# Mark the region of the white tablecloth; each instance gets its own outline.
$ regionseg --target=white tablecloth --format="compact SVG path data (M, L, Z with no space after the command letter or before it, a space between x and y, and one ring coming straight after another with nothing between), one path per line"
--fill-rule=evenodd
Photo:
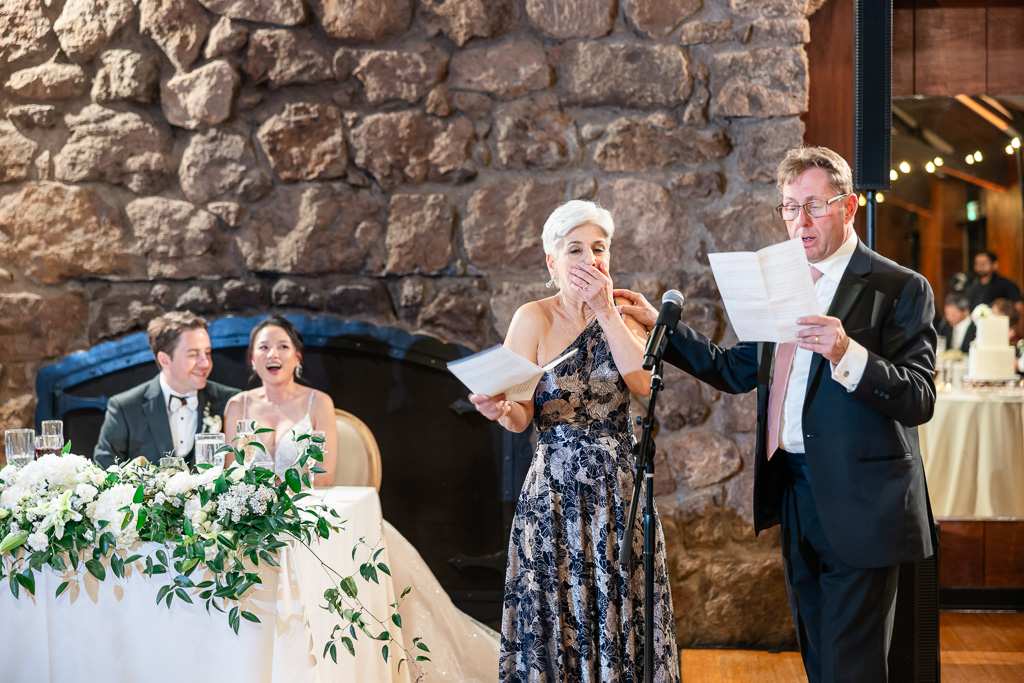
M921 445L933 511L936 516L1024 516L1024 394L975 393L954 391L939 394L932 420L920 429Z
M13 599L5 581L0 592L0 679L5 683L82 682L127 683L185 683L208 680L254 683L265 681L302 683L408 681L406 666L399 676L395 657L385 664L378 643L361 634L355 658L338 646L338 664L322 659L323 646L337 621L320 606L330 578L308 550L301 548L283 554L280 568L261 567L262 588L252 591L243 606L260 617L260 624L242 620L238 636L228 627L226 615L216 612L208 614L201 603L189 605L175 599L170 608L156 604L156 595L165 580L144 577L136 567L123 581L110 575L101 583L86 573L58 598L53 593L64 578L49 571L36 572L36 595ZM381 537L381 508L374 488L338 487L316 492L346 520L344 531L315 546L315 551L328 565L348 574L366 557L365 551L352 560L352 548L362 538L372 545ZM379 585L356 578L364 604L375 614L384 615L395 596L390 578L381 572ZM151 543L139 549L142 553L156 551ZM387 562L386 550L378 560Z

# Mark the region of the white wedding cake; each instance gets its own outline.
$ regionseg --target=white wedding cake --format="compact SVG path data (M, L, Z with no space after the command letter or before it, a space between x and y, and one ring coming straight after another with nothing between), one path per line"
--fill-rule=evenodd
M1015 379L1016 361L1015 349L1009 345L1009 319L1005 316L988 316L975 319L976 338L970 345L968 360L968 374L967 379L975 381L997 381Z

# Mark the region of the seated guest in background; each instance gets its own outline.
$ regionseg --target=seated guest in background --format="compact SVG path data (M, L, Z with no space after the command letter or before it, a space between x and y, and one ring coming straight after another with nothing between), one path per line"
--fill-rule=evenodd
M987 250L977 254L974 258L974 270L978 277L968 283L964 291L968 298L970 311L980 304L989 304L999 298L1005 298L1015 303L1022 301L1022 295L1018 286L1010 280L998 274L998 262L996 254Z
M645 637L653 639L653 681L672 683L680 680L672 603L662 526L654 510L654 561L653 633L644 633L644 585L641 571L644 542L640 516L635 517L632 546L619 550L626 532L627 503L635 485L634 431L630 411L630 392L649 395L651 375L642 369L646 336L640 324L616 311L610 273L610 247L615 227L608 211L591 202L574 200L557 207L544 224L542 240L555 295L523 305L514 315L503 345L533 363L546 364L569 351L574 355L543 375L532 397L525 401L510 401L503 395L470 394L470 400L481 414L515 433L536 425L538 445L519 498L509 544L499 675L502 682L599 681L614 683L642 680ZM629 562L620 566L619 552L628 554Z
M970 343L974 340L976 333L976 327L970 316L971 309L968 303L968 297L962 293L953 293L946 296L944 303L944 317L937 327L937 335L945 339L947 350L957 350L968 353Z
M147 334L160 371L152 380L112 397L109 401L94 456L95 463L105 468L115 463L131 460L141 455L154 463L168 453L184 457L192 465L195 436L197 432L220 432L226 401L239 390L207 380L212 368L211 344L207 329L208 321L190 312L170 312L152 320L147 327Z
M346 455L337 451L337 427L333 400L328 394L297 383L304 351L302 336L290 321L280 316L270 316L255 326L251 332L248 359L262 386L238 394L229 401L225 416L225 435L229 442L236 436L237 419L255 419L257 428L270 428L276 431L259 435L274 460L272 467L281 477L299 455L296 437L314 430L324 431L324 461L320 466L328 472L316 476L314 486L330 486L334 484L337 459ZM389 567L397 590L410 586L414 589L404 598L401 608L403 631L423 637L430 649L428 662L410 662L416 680L432 683L443 681L464 681L468 683L490 683L497 679L498 635L459 610L452 602L416 549L386 520L382 529Z
M229 444L237 434L237 420L255 420L259 428L274 429L258 436L273 462L272 469L281 477L300 455L295 438L314 430L325 431L324 462L319 465L326 472L316 475L314 484L318 486L332 486L334 481L336 449L335 405L328 394L298 383L301 374L304 347L301 335L291 322L280 316L269 316L251 330L247 359L253 371L252 377L259 377L260 386L238 394L229 400L225 413L225 436Z

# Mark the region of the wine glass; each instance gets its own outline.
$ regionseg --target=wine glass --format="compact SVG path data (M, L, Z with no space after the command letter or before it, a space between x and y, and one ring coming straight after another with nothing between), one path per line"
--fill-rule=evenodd
M62 448L61 437L58 435L45 433L36 436L34 440L35 444L35 458L38 459L45 455L49 454L60 455Z
M7 463L18 469L22 468L34 459L35 453L35 429L14 429L5 431L5 450Z
M63 422L60 420L45 420L41 422L41 436L47 436L56 437L58 451L63 448L65 441L63 433Z
M201 433L196 435L195 440L195 460L197 466L204 463L223 467L224 463L224 452L217 453L218 449L225 445L225 434L218 432L212 433Z

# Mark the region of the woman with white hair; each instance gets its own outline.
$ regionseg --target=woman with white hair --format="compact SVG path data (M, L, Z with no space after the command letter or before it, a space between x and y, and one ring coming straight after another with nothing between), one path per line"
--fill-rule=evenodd
M619 564L620 543L625 531L627 503L634 487L634 434L630 412L630 392L649 395L650 373L642 369L646 335L640 323L617 312L609 269L609 249L615 226L608 211L591 202L573 200L557 208L544 224L543 241L551 285L557 285L556 295L521 306L513 318L504 346L541 366L571 351L573 355L543 376L531 401L509 401L503 396L469 395L480 414L517 433L535 423L539 443L519 500L511 534L506 581L499 670L501 681L642 681L644 637L654 638L655 682L679 681L673 614L661 525L656 516L654 634L644 634L642 553L643 543L639 515L636 521L630 561L625 567Z

